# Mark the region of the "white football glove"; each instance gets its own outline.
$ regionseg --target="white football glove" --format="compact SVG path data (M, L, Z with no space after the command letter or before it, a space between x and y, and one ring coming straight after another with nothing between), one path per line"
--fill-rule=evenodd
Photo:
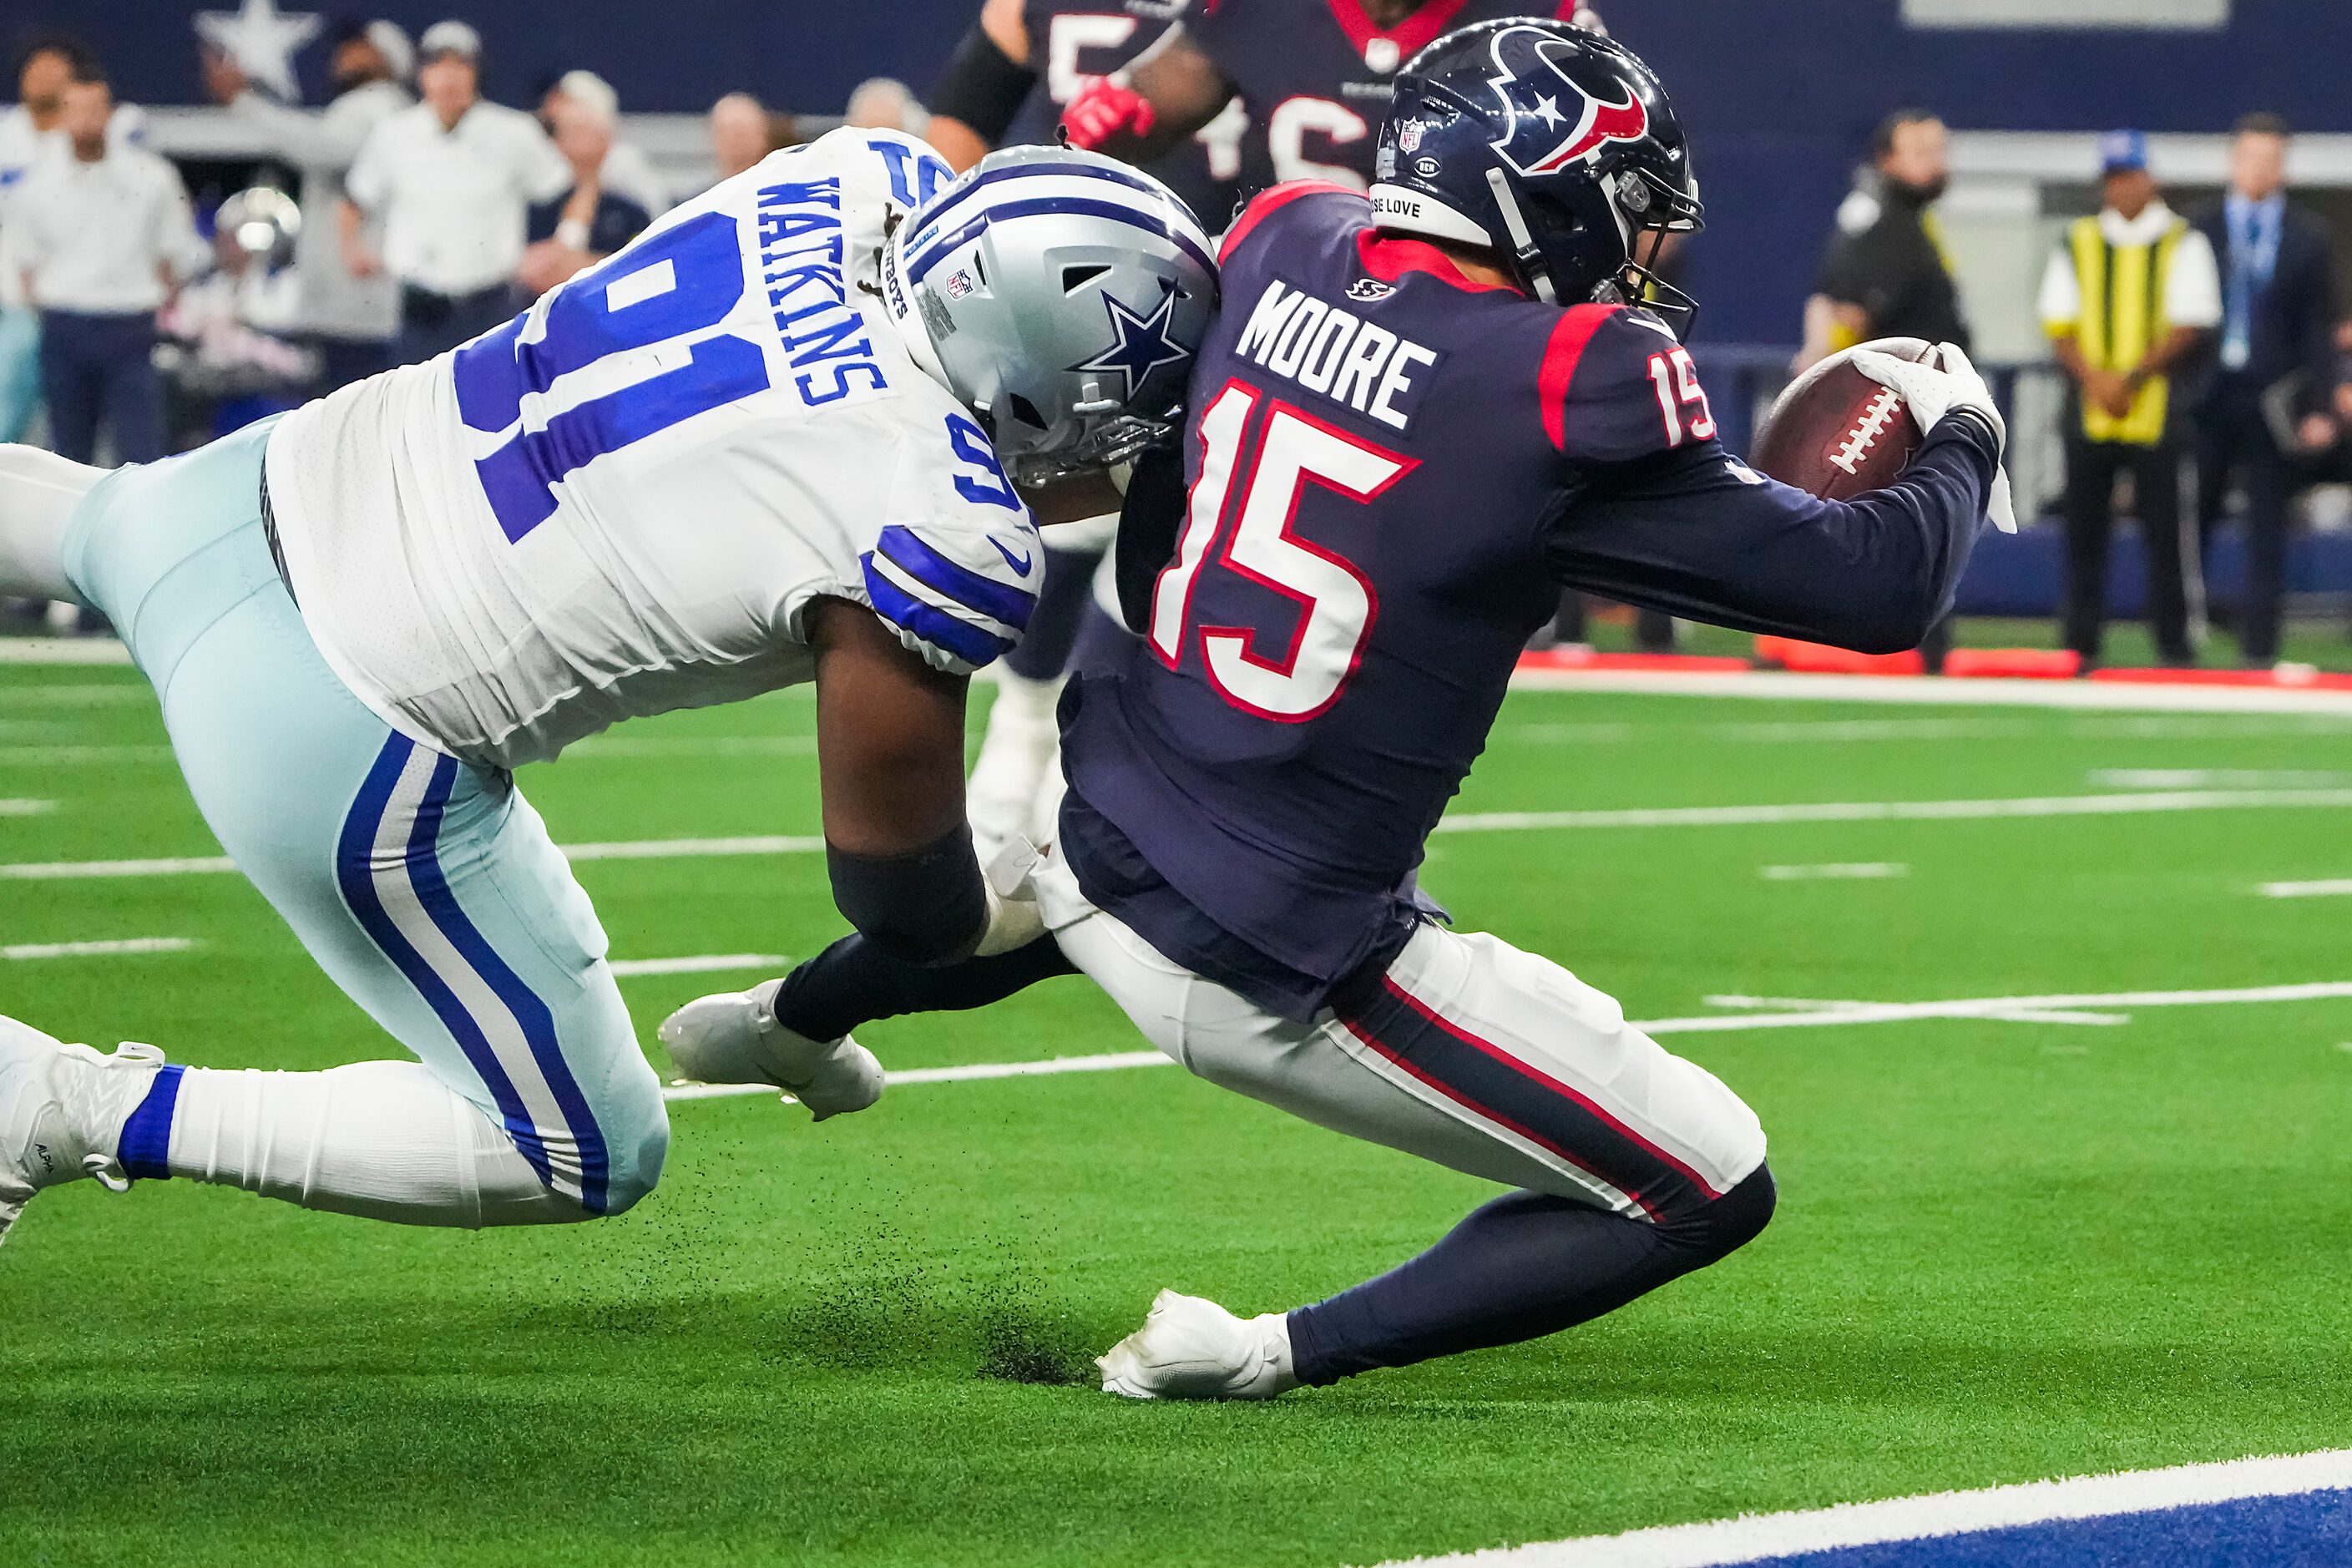
M1866 348L1853 351L1851 363L1863 375L1898 393L1922 431L1931 430L1948 413L1963 407L1981 415L1993 429L2000 453L2006 454L2006 426L1986 382L1959 346L1948 342L1938 345L1935 364L1912 361ZM2011 483L1999 458L1988 502L1987 516L2001 531L2014 533L2017 530Z

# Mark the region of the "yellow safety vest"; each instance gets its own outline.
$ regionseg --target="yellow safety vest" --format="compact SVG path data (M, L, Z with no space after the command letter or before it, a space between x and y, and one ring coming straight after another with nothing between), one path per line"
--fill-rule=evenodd
M2152 347L2168 339L2173 327L2166 312L2167 284L2176 247L2189 226L2178 216L2153 244L2111 246L2095 216L2075 220L2067 232L2082 302L2074 328L2078 348L2086 366L2126 373L2138 365ZM2084 434L2092 440L2154 447L2163 438L2168 404L2168 377L2152 377L2139 391L2126 414L2119 418L2083 400Z

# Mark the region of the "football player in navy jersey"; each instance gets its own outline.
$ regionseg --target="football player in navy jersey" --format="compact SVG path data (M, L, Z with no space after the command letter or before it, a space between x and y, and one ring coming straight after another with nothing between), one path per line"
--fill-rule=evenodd
M1002 892L1034 894L1052 941L940 971L914 970L853 936L756 995L759 1034L794 1049L895 1012L974 1005L1071 964L1097 982L1156 1046L1204 1078L1321 1124L1512 1187L1402 1267L1318 1303L1251 1318L1171 1291L1101 1363L1106 1390L1135 1397L1269 1397L1290 1387L1556 1332L1722 1258L1762 1230L1776 1202L1759 1122L1728 1087L1628 1024L1618 1003L1547 959L1446 925L1413 884L1426 839L1485 742L1522 646L1567 585L1718 624L1882 651L1911 647L1948 603L1989 509L1999 510L2003 426L1981 379L1956 350L1936 366L1859 354L1855 363L1904 395L1927 438L1895 484L1849 501L1827 501L1763 478L1727 455L1688 354L1661 315L1625 304L1654 290L1641 258L1702 217L1683 133L1654 74L1623 47L1565 24L1516 20L1460 30L1401 74L1370 196L1315 182L1280 186L1254 202L1223 242L1221 313L1198 357L1182 457L1135 473L1118 545L1135 640L1074 680L1061 705L1068 791L1050 851L991 868ZM687 1070L741 1057L742 998L694 1003L662 1030Z
M935 87L928 139L959 172L998 145L1055 142L1063 106L1101 77L1124 67L1162 36L1183 0L988 0ZM1061 789L1055 708L1064 671L1091 604L1091 589L1117 521L1109 516L1057 529L1046 548L1045 581L1026 637L998 667L986 732L967 791L975 842L984 858L1016 833L1049 838ZM1237 101L1147 166L1184 200L1213 235L1235 212L1245 117Z
M1372 182L1375 132L1387 111L1396 74L1404 62L1453 27L1539 12L1601 32L1600 17L1584 0L1177 0L1178 22L1129 68L1090 84L1065 110L1070 144L1135 161L1175 145L1238 101L1249 116L1243 181L1249 187L1312 177L1365 189Z

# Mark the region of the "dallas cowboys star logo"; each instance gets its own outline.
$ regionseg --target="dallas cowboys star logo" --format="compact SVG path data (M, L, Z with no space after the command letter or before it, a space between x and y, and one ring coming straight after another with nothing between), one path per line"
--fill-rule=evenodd
M292 71L291 59L320 30L323 18L317 14L279 13L274 0L241 0L241 9L234 13L201 11L194 17L194 28L205 41L235 62L252 79L286 102L299 102L300 94Z
M1160 365L1177 363L1192 357L1191 351L1168 336L1176 296L1173 291L1164 293L1155 310L1148 317L1138 315L1108 290L1103 295L1115 337L1111 345L1093 359L1070 367L1073 372L1118 373L1124 379L1124 399L1131 399L1141 384Z

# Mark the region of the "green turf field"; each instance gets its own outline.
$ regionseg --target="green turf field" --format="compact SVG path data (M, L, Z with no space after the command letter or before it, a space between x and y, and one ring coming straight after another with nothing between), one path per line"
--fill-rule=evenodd
M1129 1406L1085 1384L1089 1357L1129 1330L1163 1284L1263 1311L1313 1299L1414 1251L1491 1189L1296 1123L1166 1068L897 1088L874 1111L813 1128L800 1110L745 1099L677 1104L668 1178L635 1213L594 1226L469 1235L377 1227L177 1182L112 1197L88 1184L41 1198L0 1258L0 1563L875 1563L1332 1564L2016 1479L2352 1442L2352 999L2181 1006L2071 1002L2064 1020L1945 1018L1662 1036L1721 1075L1763 1115L1783 1196L1775 1226L1732 1260L1570 1336L1241 1407ZM1893 1003L2352 981L2352 898L2264 899L2257 882L2352 876L2352 807L2230 807L2025 818L1585 827L1446 834L1426 879L1460 918L1558 957L1646 1020L1734 1015L1709 996ZM1533 693L1513 698L1462 813L2326 788L2352 785L2352 717L2169 716ZM390 1053L239 879L0 879L0 946L148 937L195 939L185 953L0 961L0 1008L74 1037L152 1040L194 1064L313 1067ZM128 669L0 668L0 796L58 801L49 815L0 818L0 863L214 854ZM642 724L522 781L564 842L814 831L809 702L791 696ZM840 931L816 856L595 862L581 868L622 958L810 951ZM1137 1037L1075 979L979 1016L877 1027L868 1042L898 1068L1135 1049ZM625 980L645 1035L671 1006L747 974ZM1904 868L1868 879L1765 871L1835 864Z

